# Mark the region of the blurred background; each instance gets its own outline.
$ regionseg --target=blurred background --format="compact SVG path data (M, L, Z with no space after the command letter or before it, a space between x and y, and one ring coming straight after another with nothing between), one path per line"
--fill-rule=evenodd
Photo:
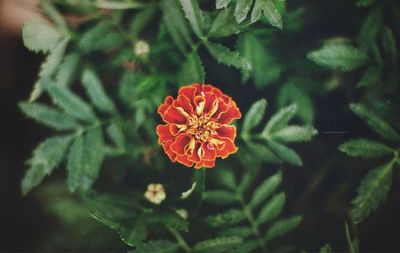
M26 169L24 163L37 143L48 134L48 130L23 116L16 105L19 101L27 99L34 83L42 56L29 52L24 48L21 38L21 27L24 21L30 18L40 16L35 0L0 0L0 134L0 251L8 252L35 251L69 251L73 250L86 251L118 251L125 250L117 235L92 219L73 201L64 201L64 206L57 205L64 196L62 189L54 188L47 183L24 198L20 190L20 181ZM344 251L346 247L344 232L344 222L348 216L349 203L354 195L355 189L366 170L360 160L349 158L337 152L336 147L345 140L355 136L369 136L370 132L363 123L350 114L347 109L345 89L340 89L324 97L315 97L314 100L318 111L315 126L321 134L316 137L312 143L297 148L305 163L304 168L292 168L285 171L284 188L289 197L287 201L291 212L302 214L304 219L299 228L287 238L300 248L313 252L328 241L336 251ZM386 202L378 210L359 226L360 247L369 251L398 251L398 228L400 224L400 186L397 172L393 181L393 186ZM336 20L314 28L320 30L310 31L315 34L335 33L338 27L348 29L350 34L359 25ZM339 130L347 131L346 136L321 133L324 131ZM360 9L351 9L345 14L360 15ZM96 236L101 233L109 240L96 241ZM64 172L60 169L52 177L62 177ZM49 197L49 192L58 193L57 198ZM217 73L210 73L211 78L218 80ZM69 219L67 214L72 214L80 219ZM327 11L324 21L332 18ZM340 126L340 129L332 129L332 126ZM308 1L317 4L319 1ZM344 115L337 118L333 115Z

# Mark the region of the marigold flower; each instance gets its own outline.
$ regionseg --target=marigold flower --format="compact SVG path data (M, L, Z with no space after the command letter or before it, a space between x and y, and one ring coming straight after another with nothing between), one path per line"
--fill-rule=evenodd
M166 193L164 188L162 184L155 184L153 183L148 185L147 190L144 195L150 202L158 205L159 204L166 198Z
M196 83L180 88L176 100L171 96L166 97L164 103L159 106L158 112L166 124L157 126L158 143L161 145L171 161L180 163L188 167L203 168L201 167L211 168L215 166L215 159L218 157L225 158L234 153L238 150L234 143L236 135L236 127L229 124L235 119L241 118L241 113L232 98L222 93L221 90L211 85L201 85Z

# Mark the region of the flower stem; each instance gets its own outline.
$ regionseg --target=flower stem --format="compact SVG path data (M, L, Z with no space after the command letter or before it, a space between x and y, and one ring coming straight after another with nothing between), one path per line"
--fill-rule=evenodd
M251 229L256 238L257 242L259 246L262 250L262 252L267 252L266 248L261 238L260 233L258 229L257 225L255 221L252 213L250 209L246 204L242 195L238 191L237 196L237 198L241 205L243 209L243 211L251 227Z
M206 168L205 169L204 167L200 169L195 171L194 178L194 182L196 182L196 187L194 191L196 196L197 202L197 210L199 210L200 209L203 197L203 193L205 188Z
M171 233L175 238L182 249L186 252L191 252L191 249L179 232L177 230L170 228L169 229L169 230Z

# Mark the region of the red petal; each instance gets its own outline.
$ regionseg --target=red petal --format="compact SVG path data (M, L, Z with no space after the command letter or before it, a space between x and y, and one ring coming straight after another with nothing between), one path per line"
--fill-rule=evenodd
M223 100L219 98L218 104L218 108L216 112L212 116L212 118L219 119L222 113L223 113L227 112L229 108L228 104L226 104Z
M216 130L219 137L225 137L231 139L233 142L236 136L236 128L235 126L227 125L223 125L218 129Z
M193 108L190 101L188 97L184 95L178 95L177 99L173 102L173 105L176 107L180 107L184 109L184 111L190 115L193 114Z
M215 160L216 156L216 150L212 144L211 143L205 144L207 143L202 143L201 147L202 148L198 150L198 153L203 153L201 159L202 160L206 160L208 161ZM204 151L201 151L202 150Z
M236 153L238 149L233 142L228 138L219 137L215 139L217 139L222 141L226 144L224 146L223 144L223 149L219 150L220 149L215 150L217 151L217 155L218 157L222 157L224 159L230 155L231 154Z
M158 112L160 115L164 114L164 113L172 103L173 101L173 97L171 96L167 96L164 101L165 102L158 107Z
M204 167L207 168L211 168L215 167L215 160L209 161L207 161L203 160L195 164L195 168L198 169L200 169Z
M193 162L188 160L189 159L185 156L183 155L181 156L177 156L177 160L176 158L177 162L178 162L188 167L192 167L193 166Z
M170 106L164 113L162 116L163 120L168 123L171 123L182 124L186 123L186 118L178 109L173 106Z
M187 129L187 125L183 124L169 124L169 129L170 133L172 136L176 136L178 135Z
M164 151L172 162L175 162L176 160L177 155L171 150L171 147L170 147L173 142L174 141L167 141L163 146Z
M171 134L170 129L170 125L168 124L164 125L158 125L156 129L156 132L159 138L158 137L158 142L159 144L163 144L168 141L171 140L171 141L173 140L173 136Z
M191 139L191 138L189 135L185 134L180 134L180 135L176 137L175 141L173 142L171 146L171 150L178 154L179 155L184 155L185 153L185 149L186 145L188 145Z
M185 95L190 101L194 101L193 100L196 94L197 93L201 86L198 84L193 84L191 85L185 86L180 88L178 92L179 95Z
M239 119L241 118L241 114L235 103L232 101L231 100L231 105L227 112L221 114L219 119L219 123L224 124L228 124L232 122L234 118L235 119Z

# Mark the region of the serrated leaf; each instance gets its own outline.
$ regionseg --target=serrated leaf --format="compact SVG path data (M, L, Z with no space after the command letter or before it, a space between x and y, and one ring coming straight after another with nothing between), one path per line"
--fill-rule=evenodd
M137 250L133 251L133 253L153 253L157 252L158 253L172 253L177 252L180 246L177 243L169 241L163 240L151 240L141 245Z
M370 213L376 210L381 203L385 200L391 185L391 180L393 164L394 163L390 162L370 171L367 175L362 181L360 185L357 190L358 194L356 198L352 200L353 207L351 211L351 215L352 219L355 223L358 223L365 219Z
M239 23L243 22L246 18L251 8L253 1L254 0L237 0L236 3L234 14L237 23Z
M384 138L391 141L400 139L400 135L383 119L370 110L362 104L359 104L354 103L350 104L350 109L358 116L374 131L379 134Z
M198 83L202 84L205 83L205 73L203 65L199 56L197 52L192 52L192 53L188 55L185 61L182 66L180 76L180 83L181 85L185 85L194 83Z
M219 12L217 16L212 23L212 24L207 36L209 38L214 38L225 37L230 36L230 35L239 33L241 29L241 27L235 22L231 8L225 8Z
M264 15L272 26L282 29L282 19L281 15L277 9L273 0L256 0L251 14L251 22L253 23L259 20L261 13L264 13Z
M256 222L261 225L273 219L279 215L284 206L285 202L286 196L284 192L281 192L273 197L270 201L267 202L261 210L257 219Z
M382 9L380 8L373 8L368 14L363 23L361 27L360 31L358 35L357 41L361 48L366 49L370 47L374 42L375 44L375 40L378 34L382 29L383 20L382 17Z
M257 37L250 33L243 33L239 38L238 42L237 47L241 55L247 59L251 65L251 70L242 70L242 82L246 81L251 76L255 83L256 87L263 88L275 81L279 78L282 72L282 68L281 64L277 61L276 57L268 51L261 39Z
M261 99L252 104L252 105L248 111L245 115L243 126L243 132L247 132L251 130L259 124L263 118L266 109L267 103L266 99Z
M96 25L84 33L80 38L78 45L80 49L85 53L88 53L92 51L100 50L105 50L118 47L124 43L124 39L120 33L114 31L113 26L107 22L103 22Z
M271 163L282 163L281 159L266 146L258 143L254 143L247 140L246 145L248 148L249 152L252 156L252 159L258 159L261 161Z
M179 214L174 211L164 211L166 212L157 213L158 217L165 226L170 229L178 230L187 232L188 230L188 224L185 219L182 218Z
M44 90L45 82L52 77L61 63L67 46L69 42L69 38L64 38L66 39L61 40L57 45L46 58L40 67L39 76L30 95L29 101L32 102L38 99Z
M205 202L218 205L224 205L232 203L236 201L235 195L232 193L228 191L220 190L213 190L215 191L210 191L204 192L203 199Z
M260 184L255 191L249 204L250 208L255 208L260 204L274 192L281 183L282 181L282 173L283 172L279 171L277 173L267 178Z
M48 82L45 87L52 99L54 103L61 107L66 113L75 118L80 120L92 122L96 121L96 117L93 111L90 106L79 97L74 94L66 87L58 86L51 82Z
M49 52L55 48L63 37L63 35L57 28L46 22L41 20L30 20L24 24L22 31L22 35L24 44L29 50L37 52L41 52L45 53Z
M282 144L276 142L272 140L267 139L266 141L267 145L280 159L289 164L297 166L302 166L303 164L301 159L299 155L292 149Z
M132 38L137 39L139 35L145 27L149 24L156 13L157 8L153 8L151 5L150 7L146 8L135 14L131 21L129 25L129 33ZM161 7L162 5L163 1L162 3L161 1Z
M232 0L216 0L216 9L221 9L227 7L228 5L231 1Z
M33 152L32 158L26 162L30 166L22 180L22 193L25 195L33 188L40 184L44 178L48 175L60 164L71 141L72 137L70 136L59 136L53 137L47 139L38 145Z
M122 228L120 232L121 238L123 242L130 246L137 247L139 247L145 239L146 239L148 230L145 218L145 215L141 215L131 227L127 228Z
M225 47L220 44L211 42L206 42L206 46L209 52L217 61L218 62L227 66L232 66L238 69L250 70L251 69L251 65L246 58L240 56L238 52L231 51L229 48Z
M362 77L358 83L357 82L356 88L367 87L369 87L373 85L379 84L381 81L382 70L380 66L378 66L372 65L374 66L370 66L364 73Z
M340 145L338 148L340 151L345 153L350 156L371 157L378 157L390 154L393 154L394 150L393 150L389 147L381 143L374 141L373 141L366 139L354 139L346 142Z
M204 23L204 18L199 6L199 4L197 0L179 0L186 17L189 21L193 30L197 37L202 38L204 34L203 35Z
M354 70L365 64L369 62L369 58L367 54L362 50L355 47L346 42L338 41L332 41L324 44L322 48L311 52L307 54L307 58L312 61L321 66L336 70L339 70L347 72Z
M81 77L81 81L93 105L98 109L103 112L111 114L115 113L116 109L114 104L111 99L106 93L102 84L99 78L94 70L88 67L86 67L83 72Z
M84 136L77 136L71 148L69 155L67 167L68 173L68 184L70 191L75 192L77 189L85 191L91 188L92 185L97 178L105 155L105 148L101 128L97 127L88 130Z
M23 102L18 105L24 113L29 117L34 119L38 122L57 130L72 130L80 128L79 123L75 119L68 115L44 104L38 103L29 103Z
M70 86L70 84L74 81L80 62L80 55L77 53L72 53L65 56L63 61L60 65L55 78L55 82L60 86Z
M311 126L300 126L292 125L283 128L275 132L271 135L272 139L273 139L279 142L285 142L283 143L292 142L302 142L311 140L313 136L317 134L318 133L316 129L315 129Z
M236 190L237 185L236 184L235 174L231 171L227 170L221 170L220 172L220 176L218 176L218 180L221 184L222 185L231 190Z
M396 61L397 53L397 49L395 37L392 30L389 27L385 26L384 26L381 32L382 33L381 40L382 38L382 42L383 50L387 59L391 61L391 62L395 62Z
M259 246L258 242L254 240L246 240L243 244L236 246L232 251L231 249L230 253L247 253L254 252Z
M295 115L297 111L297 106L296 104L292 104L292 105L285 107L281 109L276 113L272 116L266 125L261 135L266 137L268 136L272 133L278 130L279 130L288 124L289 120L293 118Z
M244 239L251 236L253 233L251 229L247 226L240 226L234 227L230 226L219 231L218 235L223 236L238 236Z
M122 129L115 123L111 123L107 128L107 133L110 138L117 147L123 150L125 149L125 138Z
M246 219L246 217L243 212L242 210L236 209L229 209L229 210L221 212L216 215L209 216L205 219L206 223L212 227L218 227L222 226L233 225L238 223Z
M186 48L185 42L189 44L192 43L192 38L191 40L190 32L187 26L187 22L183 15L182 11L177 1L178 0L162 0L161 4L163 11L163 19L169 33L175 44L180 50L181 52L185 52Z
M268 229L264 238L265 241L269 241L275 238L285 234L297 227L301 220L301 216L292 216L292 217L284 219L279 220L273 223Z
M243 241L243 239L239 237L235 236L230 236L232 237L220 237L213 239L206 240L198 243L192 248L196 252L205 252L209 253L211 252L216 253L225 252L230 249L237 245L240 245Z

